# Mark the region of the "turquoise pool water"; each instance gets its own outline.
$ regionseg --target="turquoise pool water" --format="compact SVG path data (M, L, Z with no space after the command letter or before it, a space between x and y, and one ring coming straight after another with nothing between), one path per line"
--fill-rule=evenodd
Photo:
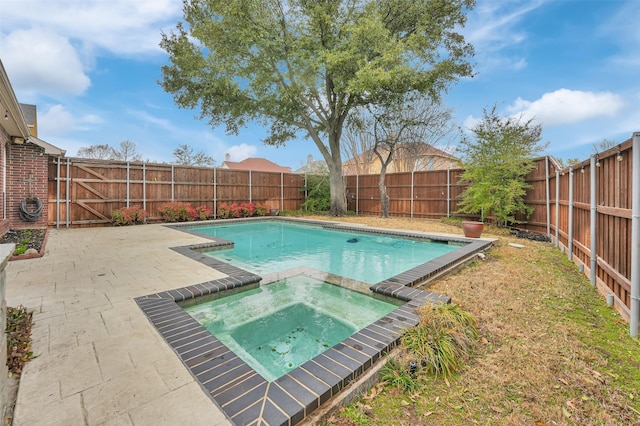
M208 255L258 275L266 274L304 266L371 284L380 282L457 249L458 245L439 242L422 241L381 235L345 232L313 226L269 221L269 222L244 223L190 228L194 232L233 241L235 245L234 249L211 251Z
M396 309L398 305L302 275L292 277L256 288L184 308L195 319L268 381L273 381L372 323Z

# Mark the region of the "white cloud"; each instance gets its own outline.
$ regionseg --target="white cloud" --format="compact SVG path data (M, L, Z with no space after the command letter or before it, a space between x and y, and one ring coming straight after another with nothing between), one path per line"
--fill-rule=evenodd
M519 98L507 108L508 112L514 116L521 116L525 119L535 118L546 126L563 125L582 121L601 116L613 117L624 105L622 97L614 93L608 92L589 92L564 89L546 93L540 98L532 102Z
M2 59L9 75L13 86L26 92L37 93L45 95L56 95L63 94L78 95L83 93L90 85L90 79L84 72L82 62L76 51L67 38L44 30L17 30L2 38L0 42Z
M230 155L230 160L235 162L244 160L248 158L253 157L257 154L258 150L254 145L248 145L243 143L243 144L231 146L225 151Z
M173 26L181 16L182 1L178 0L87 0L83 1L17 0L3 0L3 27L7 32L23 27L23 22L30 22L34 28L45 28L64 37L79 41L80 44L97 47L118 54L129 54L160 51L158 44L160 40L160 28Z
M99 115L93 114L83 114L76 116L63 105L57 104L51 106L43 112L38 112L38 126L39 134L45 135L57 136L64 135L70 132L79 131L85 131L92 130L95 126L103 123L103 119Z
M476 58L480 69L508 68L518 70L525 68L527 64L526 59L516 52L513 48L525 42L529 35L518 26L527 15L544 4L546 0L520 0L518 1L484 1L479 3L475 9L470 12L467 23L462 32L466 40L472 44L476 51Z

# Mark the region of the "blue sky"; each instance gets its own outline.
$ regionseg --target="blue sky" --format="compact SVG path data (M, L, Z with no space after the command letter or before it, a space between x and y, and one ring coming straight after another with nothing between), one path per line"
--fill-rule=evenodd
M180 144L187 144L210 155L220 164L228 152L234 162L249 157L263 157L294 169L301 167L309 154L320 160L319 152L311 140L299 140L278 148L261 144L265 133L258 125L243 129L238 136L226 135L223 127L211 129L205 121L197 120L198 111L179 109L157 83L168 55L158 47L161 30L168 33L182 17L182 0L2 0L0 7L0 56L20 102L37 104L39 136L74 156L80 147L98 144L118 145L123 140L132 140L147 161L172 162L171 152ZM561 159L574 158L587 159L593 152L593 144L605 139L621 143L640 129L640 0L478 0L462 32L475 48L475 76L453 86L445 96L446 105L453 109L457 125L471 127L482 115L482 109L497 103L502 114L534 118L543 124L543 141L550 142L546 152Z

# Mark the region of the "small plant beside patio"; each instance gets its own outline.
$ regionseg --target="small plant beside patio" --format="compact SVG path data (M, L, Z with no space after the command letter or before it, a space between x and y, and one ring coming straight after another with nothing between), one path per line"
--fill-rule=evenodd
M257 216L264 216L268 210L265 204L255 204L251 202L246 202L244 203L221 203L218 207L218 218L222 219L235 218L241 218Z
M34 357L31 347L31 337L32 315L23 305L16 307L7 307L6 318L7 350L7 364L10 375L21 375L25 363Z
M148 216L146 210L140 208L134 207L127 208L125 207L112 211L111 215L112 219L112 223L117 226L122 226L138 224L142 224Z

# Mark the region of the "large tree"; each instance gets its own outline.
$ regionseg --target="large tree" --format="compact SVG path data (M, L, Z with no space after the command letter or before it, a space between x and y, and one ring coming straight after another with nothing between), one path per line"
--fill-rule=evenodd
M235 133L250 120L269 127L266 144L279 145L303 136L313 140L326 161L330 174L332 215L342 215L346 209L345 185L342 176L341 139L344 123L354 108L372 104L382 105L395 102L407 92L415 91L436 97L458 78L471 75L472 69L468 61L473 49L456 30L466 22L465 11L473 6L474 0L268 0L257 1L236 0L184 0L184 22L178 22L175 32L163 35L161 45L169 54L170 64L163 67L161 85L182 108L199 108L201 118L207 118L213 127L224 124L228 132Z

